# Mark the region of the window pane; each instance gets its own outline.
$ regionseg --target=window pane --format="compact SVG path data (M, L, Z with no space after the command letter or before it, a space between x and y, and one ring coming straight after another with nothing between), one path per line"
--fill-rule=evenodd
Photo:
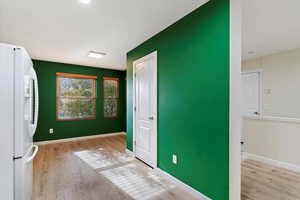
M79 78L81 77L69 77L57 76L57 116L59 120L83 119L92 118L96 117L95 109L96 105L95 97L96 99L95 84L96 79L90 79L85 77Z
M83 98L90 97L94 97L93 91L94 93L93 82L96 80L90 79L84 79L72 78L58 77L58 85L59 83L58 96L61 97L85 97Z
M74 99L66 98L58 98L58 119L64 119L62 120L71 119L94 118L95 116L95 100L93 99L88 99L72 98Z
M104 98L118 98L118 81L116 80L104 80Z
M118 113L117 115L118 99L109 98L105 98L104 101L104 116L107 117L117 117Z

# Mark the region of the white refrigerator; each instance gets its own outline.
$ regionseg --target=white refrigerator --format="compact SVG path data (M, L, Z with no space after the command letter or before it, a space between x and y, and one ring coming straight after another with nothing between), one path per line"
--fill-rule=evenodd
M32 200L32 178L33 174L32 167L32 162L38 151L38 147L33 144L33 137L36 129L38 117L38 83L36 74L34 70L32 60L24 48L0 43L0 130L0 195L1 199L10 200Z

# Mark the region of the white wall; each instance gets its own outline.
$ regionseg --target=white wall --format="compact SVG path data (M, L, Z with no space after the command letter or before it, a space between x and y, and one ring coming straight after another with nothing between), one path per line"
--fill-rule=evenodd
M263 69L263 76L262 80L263 88L263 112L265 116L285 117L296 118L300 118L300 106L298 106L300 102L300 94L299 90L300 82L300 49L299 49L277 54L275 54L268 56L244 62L243 61L242 70L245 71L257 69Z
M262 69L263 71L262 77L263 97L263 117L268 118L268 117L300 119L300 49L298 49L243 62L242 67L242 71L249 71L257 69ZM280 161L298 165L300 166L300 122L293 122L274 121L266 120L244 119L242 133L245 144L244 150L249 153L269 158Z
M300 166L300 123L293 123L273 121L264 120L244 119L243 122L243 129L245 145L245 152L257 155L292 164L298 165Z

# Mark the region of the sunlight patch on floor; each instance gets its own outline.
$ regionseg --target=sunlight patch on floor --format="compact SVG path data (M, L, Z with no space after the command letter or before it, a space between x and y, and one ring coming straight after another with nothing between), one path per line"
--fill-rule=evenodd
M148 171L140 174L139 169L140 165L132 163L123 166L111 169L106 170L99 173L111 181L112 183L125 192L134 199L139 200L146 200L161 194L170 190L176 187L175 185L163 179L158 176L151 170L146 170Z
M135 157L125 152L110 151L100 148L96 150L86 150L73 153L91 167L98 173L109 180L113 184L118 188L123 191L127 194L132 198L136 200L149 200L160 195L164 193L170 198L166 199L172 199L172 195L171 197L170 194L172 189L176 189L176 185L165 179L156 174L152 169L139 161L135 159Z
M90 151L92 150L83 150L85 151L74 152L75 155L85 162L94 169L100 169L120 164L129 162L134 160L134 157L131 156L125 153L117 152L118 151L110 152L106 151L100 148L101 149Z

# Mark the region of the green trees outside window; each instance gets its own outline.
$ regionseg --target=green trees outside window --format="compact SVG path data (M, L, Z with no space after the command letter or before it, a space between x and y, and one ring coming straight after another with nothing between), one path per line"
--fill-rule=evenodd
M96 109L96 91L95 93L96 82L95 78L91 76L78 75L66 74L57 75L57 120L72 120L91 119L95 119L96 115L95 111Z
M104 117L111 118L119 117L118 116L118 111L119 93L119 79L117 78L104 77L104 81L103 85L104 89Z

